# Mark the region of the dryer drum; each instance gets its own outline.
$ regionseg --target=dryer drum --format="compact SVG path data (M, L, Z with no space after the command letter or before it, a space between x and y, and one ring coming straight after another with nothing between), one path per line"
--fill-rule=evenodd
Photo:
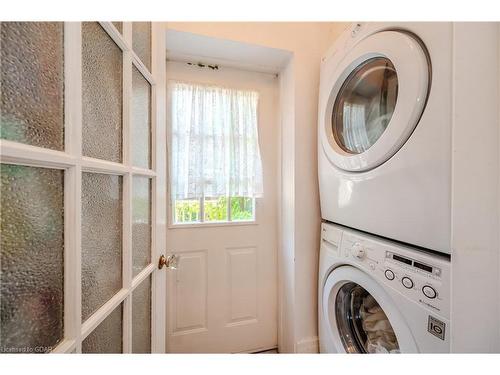
M370 148L380 137L387 127L395 109L398 91L398 80L395 68L390 60L384 57L377 57L366 60L349 75L339 91L333 108L332 119L332 130L335 141L346 152L352 154L359 154Z
M383 310L374 297L369 294L363 287L353 282L348 282L341 287L338 292L335 301L335 313L337 325L342 343L347 353L400 353L399 344L392 326Z

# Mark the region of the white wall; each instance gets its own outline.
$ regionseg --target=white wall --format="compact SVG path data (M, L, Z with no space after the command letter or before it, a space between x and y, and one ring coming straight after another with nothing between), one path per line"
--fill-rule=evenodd
M320 217L317 175L317 108L320 58L346 25L338 23L167 23L166 27L177 30L287 50L293 52L293 57L286 69L282 72L281 83L287 94L281 97L282 123L281 132L285 142L282 151L282 176L283 180L281 209L283 237L280 258L282 260L281 277L285 280L282 298L282 317L283 337L280 337L280 350L284 352L307 351L315 351L317 347L317 272L318 262Z
M497 109L500 101L499 88L499 23L456 23L454 27L453 107L454 111L452 145L452 305L452 352L500 352L500 343L499 228L499 175L500 171L499 138L499 114Z

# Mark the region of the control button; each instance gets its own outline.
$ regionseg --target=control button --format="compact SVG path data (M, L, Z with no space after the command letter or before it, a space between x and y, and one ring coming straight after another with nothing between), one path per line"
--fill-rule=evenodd
M395 276L394 272L388 269L388 270L385 271L385 277L389 280L394 280Z
M356 258L361 259L365 256L365 250L361 244L360 243L356 243L352 246L351 251L351 255Z
M428 285L426 285L422 287L422 291L425 296L431 299L432 299L436 298L437 294L436 290L432 287Z
M406 288L411 289L414 285L413 281L409 278L407 277L403 277L402 279L402 283Z

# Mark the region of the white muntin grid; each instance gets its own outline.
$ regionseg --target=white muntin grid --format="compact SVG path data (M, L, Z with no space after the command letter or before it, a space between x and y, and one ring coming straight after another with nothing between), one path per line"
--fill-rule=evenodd
M64 123L65 151L57 151L0 139L0 162L5 163L64 170L64 339L53 349L52 353L81 353L82 341L116 308L123 302L123 353L132 352L132 291L152 274L151 319L152 352L165 352L164 326L165 278L156 267L156 261L164 246L164 228L166 209L156 207L166 200L158 194L164 194L166 181L165 158L165 141L157 142L156 134L165 135L165 110L156 104L162 102L157 97L157 82L164 83L165 70L164 31L161 24L152 24L151 37L152 41L151 56L152 68L159 80L153 76L132 49L132 22L123 22L123 35L109 22L99 22L101 26L123 52L123 118L122 163L118 163L82 156L82 39L80 22L65 22L64 27ZM123 177L122 200L123 208L122 289L88 318L85 322L81 322L81 184L83 172L118 175ZM136 67L151 86L150 104L151 130L150 155L151 169L138 168L131 165L132 66ZM135 175L150 178L151 195L151 263L132 279L132 180ZM160 94L165 96L165 89L159 89Z

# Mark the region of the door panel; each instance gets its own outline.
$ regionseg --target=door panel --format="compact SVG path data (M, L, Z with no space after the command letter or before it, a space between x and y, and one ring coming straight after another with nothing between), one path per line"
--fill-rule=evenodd
M123 177L105 174L82 173L82 244L81 267L82 283L81 287L82 299L82 321L86 320L123 287L122 271L122 229L123 225L122 218L122 197Z
M123 352L123 307L121 304L113 310L82 342L82 353L93 353L97 354L104 353L111 353L115 354Z
M63 172L59 170L7 164L2 164L0 169L1 183L1 241L0 245L1 263L0 277L1 305L0 347L16 348L27 347L54 347L64 339L63 305L64 299L64 179Z
M257 318L257 304L258 294L257 296L258 285L257 280L258 276L257 263L257 247L252 248L234 249L226 249L227 300L228 314L227 326L238 324L248 324L255 323Z
M174 297L170 311L175 311L174 320L174 326L173 330L174 334L180 333L184 333L195 330L206 329L207 323L206 319L207 307L207 250L181 253L179 257L179 262L183 265L173 274L175 277L175 284L173 288Z
M165 247L166 204L165 139L156 136L165 136L164 106L158 105L165 97L165 90L156 88L165 84L164 31L160 24L141 23L141 30L147 33L145 39L137 33L148 60L144 63L132 50L132 22L119 23L120 31L111 22L29 23L1 22L0 26L1 46L0 124L1 188L1 310L0 351L19 352L113 353L128 352L163 352L165 347L165 272L158 269L156 260ZM138 122L142 131L140 152L131 143L133 128ZM133 155L141 159L136 167Z
M167 79L194 82L199 82L259 91L259 142L263 168L264 196L255 200L255 222L208 223L191 225L169 225L167 240L168 253L179 255L178 269L169 271L167 278L167 304L168 310L167 333L167 351L175 353L199 353L216 352L221 353L250 352L277 347L277 231L278 154L278 106L278 81L273 75L223 68L218 71L204 70L176 62L167 62ZM169 219L172 224L174 212L170 206Z
M1 138L30 145L57 150L64 150L64 24L60 22L2 22L1 29L1 111L2 133Z

